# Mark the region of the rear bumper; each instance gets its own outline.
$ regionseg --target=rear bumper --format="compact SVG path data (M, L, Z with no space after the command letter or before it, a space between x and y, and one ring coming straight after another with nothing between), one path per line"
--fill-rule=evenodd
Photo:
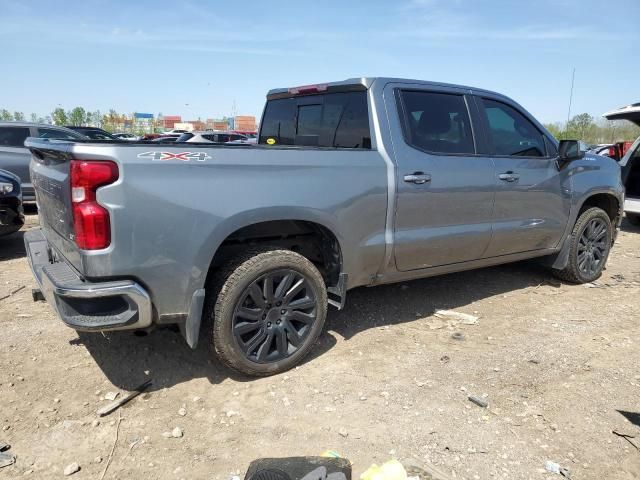
M148 293L136 282L128 280L101 282L90 282L83 278L60 256L51 249L42 231L37 229L25 233L24 238L27 255L33 274L45 298L54 308L59 316L67 326L82 331L105 331L148 328L152 322L152 305Z

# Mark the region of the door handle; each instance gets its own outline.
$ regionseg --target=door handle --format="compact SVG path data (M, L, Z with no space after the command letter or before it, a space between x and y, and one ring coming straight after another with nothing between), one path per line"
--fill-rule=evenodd
M404 182L417 184L419 185L424 184L431 181L431 175L420 172L415 172L412 174L408 174L403 177Z
M498 179L508 182L514 182L518 180L520 178L519 175L511 171L507 171L509 172L502 173L498 175Z

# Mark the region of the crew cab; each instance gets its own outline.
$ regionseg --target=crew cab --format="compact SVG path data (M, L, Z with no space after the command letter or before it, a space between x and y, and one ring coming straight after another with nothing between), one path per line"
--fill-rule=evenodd
M558 142L536 119L510 98L487 90L432 82L387 78L359 78L338 82L269 91L256 146L201 143L156 146L133 142L119 144L89 141L26 140L32 154L31 170L40 211L41 229L25 233L28 256L41 292L68 326L83 331L145 329L164 324L178 324L188 344L194 348L206 324L207 338L221 362L248 375L270 375L293 367L310 351L323 327L328 305L343 309L348 289L401 281L539 257L560 277L574 283L591 282L601 275L620 223L624 195L619 166L612 159L581 153L577 140Z

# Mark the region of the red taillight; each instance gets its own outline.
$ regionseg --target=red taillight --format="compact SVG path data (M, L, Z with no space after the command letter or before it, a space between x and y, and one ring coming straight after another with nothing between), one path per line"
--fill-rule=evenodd
M86 250L93 250L107 248L110 243L110 223L109 212L96 202L96 192L98 188L115 182L118 178L118 167L114 162L106 161L94 161L72 160L70 173L71 181L71 195L73 210L73 217L75 240L79 248Z
M289 94L294 95L298 95L323 92L327 90L328 86L327 84L315 84L313 85L308 85L290 88L288 89Z

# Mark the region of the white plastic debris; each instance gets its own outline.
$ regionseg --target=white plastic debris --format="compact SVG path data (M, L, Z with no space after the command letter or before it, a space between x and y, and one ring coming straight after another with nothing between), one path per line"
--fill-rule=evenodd
M438 318L450 320L456 323L460 323L466 325L474 325L478 324L479 317L469 314L454 311L450 310L437 310L434 315Z

